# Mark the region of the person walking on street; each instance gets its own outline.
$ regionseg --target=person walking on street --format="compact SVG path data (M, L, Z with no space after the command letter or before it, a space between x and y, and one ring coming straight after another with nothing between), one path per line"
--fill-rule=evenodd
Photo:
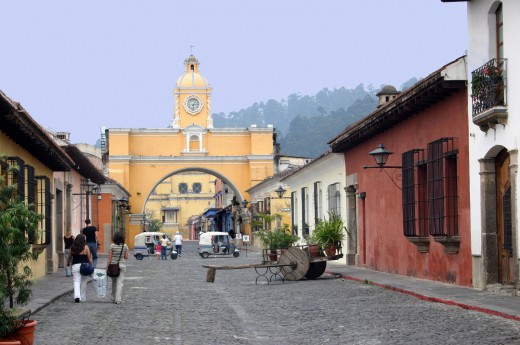
M173 239L175 243L176 250L178 254L178 256L181 256L182 244L182 237L178 231L177 231L176 235L173 238Z
M70 229L69 228L63 238L65 247L64 251L65 263L66 277L70 277L72 276L71 267L67 264L69 255L70 249L75 239Z
M83 276L80 272L80 268L82 263L88 263L93 266L93 261L91 253L89 248L86 244L86 240L84 234L80 234L76 236L76 237L70 249L69 254L67 261L67 265L72 267L72 271L74 288L74 293L75 303L84 302L86 301L86 289L87 283L89 276Z
M93 262L93 267L96 268L97 266L97 261L98 239L97 234L98 230L95 226L89 225L91 224L91 220L86 218L85 222L86 226L82 229L82 234L84 234L86 238L86 242L92 254Z
M125 263L128 258L128 248L125 243L125 239L124 234L120 232L116 232L113 236L112 241L113 243L110 245L108 254L107 263L107 271L108 269L108 264L116 264L119 260L120 273L118 277L111 277L112 286L111 295L111 299L113 303L120 304L122 299L122 292L124 279L126 272L127 268Z
M159 260L161 255L161 250L162 248L160 243L157 243L156 247L155 248L156 259Z
M168 240L165 234L164 233L160 241L161 249L161 260L167 260L167 254Z

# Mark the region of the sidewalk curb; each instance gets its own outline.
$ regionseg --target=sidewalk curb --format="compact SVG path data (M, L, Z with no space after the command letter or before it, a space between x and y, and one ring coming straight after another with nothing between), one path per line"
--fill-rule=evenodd
M31 311L32 314L36 314L39 311L52 303L63 296L73 292L73 288L65 290L64 290L60 292L51 298L46 300L41 303L37 303L36 301L31 301L27 306ZM32 305L37 305L35 306Z
M42 301L41 303L38 303L37 300L32 300L28 303L27 307L30 309L32 314L34 314L52 303L58 299L66 295L74 292L74 288L73 287L71 288L65 289L61 291L51 298L43 300ZM89 279L91 280L87 281L87 286L92 283L93 279ZM31 306L34 305L36 306Z
M424 295L418 293L403 289L394 287L390 285L370 281L370 285L378 286L378 287L405 294L415 297L415 298L429 302L440 303L448 305L455 306L465 309L480 312L513 320L520 321L520 317L501 312L494 310L470 305L463 303L453 301ZM336 273L332 271L326 270L325 273L332 274L348 280L349 280L365 284L369 284L367 280L351 276L340 274L342 273Z

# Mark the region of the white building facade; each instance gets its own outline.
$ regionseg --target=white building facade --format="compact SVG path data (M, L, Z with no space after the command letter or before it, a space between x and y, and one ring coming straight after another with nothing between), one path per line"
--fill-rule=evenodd
M518 294L520 285L519 272L519 254L520 242L518 226L518 149L520 121L520 46L517 41L520 30L520 1L514 0L467 0L468 38L468 79L471 83L468 87L468 100L470 168L472 253L473 286L482 289L509 289L514 294Z
M306 236L311 235L317 221L321 219L328 219L330 211L340 215L347 225L347 213L345 183L345 162L343 154L335 153L327 153L308 164L296 170L280 180L291 192L291 220L293 232L299 236L302 242ZM341 262L346 263L350 254L355 255L355 253L350 253L348 248L352 248L355 251L356 246L349 242L354 236L348 236L342 245L344 257Z

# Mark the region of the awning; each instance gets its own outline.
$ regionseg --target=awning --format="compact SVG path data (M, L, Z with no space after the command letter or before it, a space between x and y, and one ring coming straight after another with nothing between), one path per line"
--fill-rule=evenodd
M180 210L180 207L178 206L165 206L160 208L162 209L160 210L165 211L176 211Z
M206 210L203 214L203 216L206 218L211 218L215 217L217 213L222 209L220 208L213 208Z

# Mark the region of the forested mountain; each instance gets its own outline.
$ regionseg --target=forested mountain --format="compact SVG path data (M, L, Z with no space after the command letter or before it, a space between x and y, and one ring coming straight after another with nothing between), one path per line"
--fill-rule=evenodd
M326 87L313 96L294 94L289 95L286 100L277 101L272 98L266 102L255 103L251 106L236 112L213 114L214 127L248 127L253 124L262 127L272 124L276 129L278 141L281 147L281 153L287 155L314 158L325 152L328 148L327 142L339 134L348 125L362 118L374 110L378 104L376 94L380 89L375 89L371 87L365 88L362 83L350 90L343 87L331 90ZM414 78L401 85L401 90L406 89L415 83L418 79Z

